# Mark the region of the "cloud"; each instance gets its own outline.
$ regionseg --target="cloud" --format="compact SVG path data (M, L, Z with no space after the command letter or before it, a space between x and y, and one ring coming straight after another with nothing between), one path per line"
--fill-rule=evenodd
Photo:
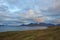
M42 10L43 14L44 15L48 17L48 20L46 20L47 22L52 23L60 23L60 0L52 0L50 7L49 6L47 10Z
M38 18L34 18L32 19L38 23L43 22L45 22L45 18L43 17L36 17Z
M24 23L37 22L37 23L40 22L44 22L48 21L51 22L55 19L56 19L60 18L59 15L60 17L60 1L58 0L4 0L0 2L0 20L11 21L18 21ZM53 18L52 19L52 17L53 17Z
M60 19L56 19L52 21L55 23L60 23Z
M19 17L23 18L19 20L23 21L24 23L28 23L33 22L31 23L37 22L35 23L45 22L47 18L46 16L43 16L41 12L33 10L34 9L30 9L28 10L24 13L19 14Z
M25 17L28 18L33 18L35 15L34 10L30 9L25 13Z
M19 15L19 17L26 18L32 18L40 16L42 16L42 14L38 11L32 10L34 9L30 9L26 11L27 12L21 13Z
M53 4L52 5L49 9L49 10L51 13L60 14L60 0L53 0Z

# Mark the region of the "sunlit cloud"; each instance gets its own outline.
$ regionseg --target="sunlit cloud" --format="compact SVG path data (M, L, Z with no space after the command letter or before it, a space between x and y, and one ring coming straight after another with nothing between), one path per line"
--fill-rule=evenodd
M28 23L26 24L33 22L33 23L36 22L37 23L44 22L49 23L47 22L51 23L54 22L55 19L60 19L60 0L1 0L0 3L0 21L2 21L2 23L8 21L8 22L11 21L11 22L15 23L17 21L21 23ZM59 23L58 21L57 23ZM14 21L15 22L13 22L13 21ZM56 22L55 21L55 23L56 23Z
M36 17L38 18L34 18L32 19L38 23L43 22L45 22L45 18L43 17Z

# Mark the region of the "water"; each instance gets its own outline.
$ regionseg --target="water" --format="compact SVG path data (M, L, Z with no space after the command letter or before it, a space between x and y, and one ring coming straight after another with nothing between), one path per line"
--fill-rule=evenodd
M36 30L41 29L39 30L43 29L47 29L49 27L43 27L45 26L41 27L38 26L34 27L30 27L26 26L28 27L24 26L18 27L6 26L1 26L0 28L0 32L12 31L19 31L30 30Z

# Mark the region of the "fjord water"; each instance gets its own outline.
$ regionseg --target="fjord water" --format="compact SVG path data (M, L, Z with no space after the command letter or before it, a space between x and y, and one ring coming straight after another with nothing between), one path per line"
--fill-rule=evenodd
M0 28L0 32L12 31L20 31L31 30L36 30L47 29L49 27L41 26L42 27L38 26L32 27L28 26L30 27L26 26L22 26L18 27L10 26L1 26Z

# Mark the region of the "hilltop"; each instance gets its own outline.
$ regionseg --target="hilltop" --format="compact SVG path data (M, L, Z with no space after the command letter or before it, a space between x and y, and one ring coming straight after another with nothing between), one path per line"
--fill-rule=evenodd
M40 30L33 30L21 31L15 31L13 32L14 31L10 32L1 32L0 35L0 40L60 40L60 27L49 27L48 29Z

